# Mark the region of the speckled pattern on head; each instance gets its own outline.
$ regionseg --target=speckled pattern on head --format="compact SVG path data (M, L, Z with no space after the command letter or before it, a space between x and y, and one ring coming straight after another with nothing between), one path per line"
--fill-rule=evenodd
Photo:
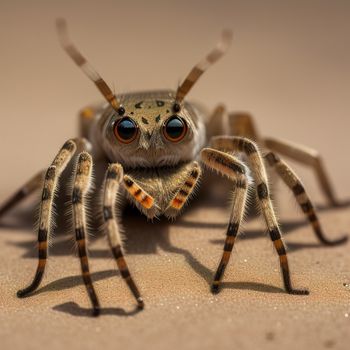
M192 105L187 102L182 102L180 111L174 112L175 96L175 92L168 90L155 91L125 94L117 96L125 110L124 115L120 115L110 107L106 108L101 115L96 118L96 129L92 127L91 134L94 145L101 147L103 151L111 162L119 162L126 168L153 167L158 167L174 165L196 159L200 149L204 146L206 141L205 128L202 117L196 109ZM114 124L124 117L128 117L134 121L138 128L138 134L135 140L126 144L117 140L114 133ZM166 139L163 132L164 126L167 120L174 115L176 115L184 120L187 126L187 132L183 139L178 142L173 142Z

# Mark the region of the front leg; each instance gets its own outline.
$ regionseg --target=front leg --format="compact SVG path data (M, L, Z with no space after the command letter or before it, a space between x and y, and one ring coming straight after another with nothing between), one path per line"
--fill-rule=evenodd
M78 159L73 187L72 198L72 203L75 234L81 266L83 280L91 302L93 307L93 315L98 316L100 312L100 305L95 291L90 273L87 251L86 230L86 225L85 198L91 186L92 165L93 165L91 156L87 152L83 152L79 155Z
M209 169L217 171L220 175L228 177L233 183L234 190L233 197L233 201L229 224L226 233L226 237L223 254L215 275L212 287L212 293L219 293L219 287L230 258L237 234L238 234L243 217L246 204L248 183L244 164L236 158L226 153L215 150L213 149L207 148L202 150L201 154L201 158L204 163Z
M36 290L39 286L42 280L44 274L48 252L48 238L50 235L52 228L52 211L54 198L57 187L57 183L60 176L73 156L77 148L75 140L68 140L63 146L54 159L51 165L46 172L42 193L39 217L38 242L38 263L36 273L32 282L29 286L17 292L17 297L24 297Z
M248 159L251 171L254 178L258 202L260 207L268 229L270 237L273 242L276 251L279 257L285 289L291 294L306 295L310 293L306 290L302 290L294 289L291 282L290 272L285 245L282 239L282 236L275 214L270 196L270 191L268 185L268 181L266 171L261 154L256 144L250 140L245 138L229 136L221 136L219 137L214 137L211 142L214 148L225 150L232 152L237 152L245 155Z
M143 300L137 287L131 275L124 257L118 221L119 217L115 212L116 206L116 199L121 185L125 180L127 183L127 187L131 192L131 188L134 188L133 195L137 198L139 198L141 203L153 204L154 199L142 192L141 188L136 188L136 186L131 179L123 177L123 167L119 164L111 164L107 170L104 188L103 203L103 215L108 236L109 244L121 274L135 298L140 309L144 307Z

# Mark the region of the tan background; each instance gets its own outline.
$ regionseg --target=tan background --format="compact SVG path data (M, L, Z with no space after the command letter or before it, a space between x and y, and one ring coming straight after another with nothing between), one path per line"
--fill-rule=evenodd
M212 109L218 101L225 103L230 110L248 110L255 115L262 133L281 137L314 147L323 154L339 198L348 199L350 194L349 177L350 55L350 1L24 1L8 1L0 0L0 101L1 105L0 154L1 173L0 198L4 198L36 171L48 165L63 141L77 134L76 112L86 104L100 99L99 93L62 51L58 44L54 28L55 17L63 16L68 20L72 37L96 68L118 92L143 89L174 88L190 69L215 43L222 28L232 28L235 34L234 43L228 55L207 73L190 95ZM208 283L220 255L226 214L222 209L203 206L191 212L169 230L164 222L148 228L141 238L132 234L128 244L131 264L149 307L142 313L129 317L116 317L124 314L113 307L130 307L131 301L120 279L112 278L112 265L102 239L93 243L93 266L102 304L109 307L98 321L83 317L88 314L68 302L89 306L80 280L78 264L70 255L71 245L54 251L46 282L56 281L41 293L30 299L16 300L14 292L29 279L34 269L33 250L35 236L28 225L9 224L0 231L1 259L1 325L0 336L5 348L25 343L28 348L43 348L47 342L57 348L62 344L68 347L79 344L78 332L85 347L128 348L145 347L163 349L167 346L209 349L220 345L224 348L275 347L346 348L350 339L350 293L341 285L350 279L348 246L331 250L318 247L307 226L287 225L285 230L295 238L291 247L291 261L297 285L308 285L313 293L309 298L294 298L281 293L277 263L269 242L264 239L246 239L239 245L236 261L225 279L231 283L216 299L208 293ZM322 212L322 219L329 235L350 230L349 210ZM317 202L323 201L309 171L298 168ZM290 195L285 194L284 208L294 209ZM137 233L145 222L141 219L129 229ZM285 209L283 215L298 222L297 215Z

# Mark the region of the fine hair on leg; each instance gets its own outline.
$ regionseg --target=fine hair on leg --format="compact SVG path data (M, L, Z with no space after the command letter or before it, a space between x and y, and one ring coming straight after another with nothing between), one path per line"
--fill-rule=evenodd
M85 204L86 197L91 185L91 179L93 162L91 156L86 152L79 153L73 187L72 196L73 218L75 235L81 267L83 280L93 308L93 315L98 316L100 312L100 306L93 284L90 272L87 251L87 245L86 232L87 228L86 219L86 202Z
M27 287L18 291L17 294L18 297L24 297L33 292L38 288L42 280L44 274L48 253L48 238L50 235L52 228L53 204L58 181L60 176L73 156L77 148L76 143L72 140L68 140L63 146L46 172L42 193L39 215L38 244L38 263L36 272L32 283Z
M289 292L287 293L305 295L310 293L306 290L293 289L291 281L290 272L285 245L282 239L281 233L275 214L270 196L266 171L262 157L256 144L252 141L246 138L229 136L219 136L212 139L212 144L214 148L227 151L241 153L247 157L255 183L257 196L260 207L267 226L270 237L278 254L285 288Z
M324 233L314 207L301 181L292 168L273 152L269 152L265 157L268 163L276 172L287 186L293 193L298 204L310 223L316 235L320 242L326 245L336 245L341 244L347 241L349 237L345 236L334 240L332 240L326 237Z
M233 182L233 200L229 223L226 232L226 236L223 254L216 272L212 286L212 293L219 293L219 287L232 252L236 238L239 232L241 223L243 219L246 205L248 181L246 176L245 167L243 163L231 155L211 148L204 148L201 153L201 158L204 163L209 169L217 171L219 174L228 178Z
M120 230L118 222L118 218L115 212L116 206L116 201L120 186L123 180L123 167L119 164L110 164L107 171L105 179L103 198L103 214L105 225L108 235L109 244L122 277L128 286L131 292L135 298L140 309L144 308L144 303L139 291L131 275L125 259L122 248L122 243L120 235ZM131 183L129 187L133 187Z
M294 160L302 164L307 165L312 167L315 173L317 179L319 183L320 189L331 205L336 206L340 204L336 197L335 192L332 185L319 152L301 145L296 144L280 140L273 138L266 138L264 141L264 145L270 150L284 156Z
M197 162L193 162L192 166L190 168L187 172L185 179L179 186L170 202L164 212L164 215L169 218L173 218L177 216L181 210L190 198L194 191L201 175L201 168Z

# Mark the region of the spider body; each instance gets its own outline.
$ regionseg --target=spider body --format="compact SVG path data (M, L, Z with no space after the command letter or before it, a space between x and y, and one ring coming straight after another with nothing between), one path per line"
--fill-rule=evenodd
M110 163L118 163L122 165L124 173L127 177L124 181L123 197L136 205L141 212L151 219L157 216L164 215L171 218L179 214L180 210L173 210L169 205L178 186L195 167L194 174L195 180L199 176L200 168L194 161L198 160L200 150L207 144L205 118L193 105L186 102L179 111L174 111L175 91L165 90L134 93L117 96L122 105L122 111L118 113L110 105L106 104L96 107L89 107L81 112L81 121L84 126L84 136L91 145L91 153L94 159L101 158L105 159ZM136 193L139 189L135 187L137 183L142 184L142 188L152 199L152 205L145 200L142 204L143 193ZM123 128L118 132L118 128L124 121L129 129L123 140ZM183 203L178 200L177 207L181 208Z
M128 268L123 252L120 234L120 221L122 217L116 202L125 198L149 218L163 215L169 218L175 218L190 198L202 174L200 162L210 169L229 179L232 185L233 193L231 213L227 228L223 254L214 277L212 291L217 293L232 251L246 208L248 186L253 186L269 234L278 255L285 289L290 294L309 294L306 290L294 289L291 281L286 250L271 201L265 164L275 170L292 192L320 241L330 245L344 242L346 237L331 241L325 237L313 206L300 180L290 167L270 149L279 144L279 150L308 160L304 149L296 151L287 145L268 140L259 140L249 117L233 115L229 119L229 128L224 131L223 124L224 109L220 106L210 115L206 115L201 109L184 99L192 87L205 70L225 53L231 37L226 31L217 47L198 64L192 70L176 91L165 90L119 95L114 95L109 87L70 41L66 29L65 22L61 20L58 25L62 45L66 52L95 84L107 101L103 104L86 108L80 113L81 133L79 138L66 141L47 170L41 172L27 183L0 208L0 216L38 187L42 188L38 235L38 265L32 284L16 293L20 297L28 296L37 289L43 279L48 253L48 237L52 229L52 212L58 180L69 162L76 158L71 198L75 235L84 282L91 301L94 315L99 315L100 306L90 274L86 245L87 220L86 215L86 197L91 187L93 160L105 160L107 168L103 188L101 210L110 247L122 276L136 300L139 307L143 308L143 300ZM266 149L263 155L254 140ZM39 182L41 174L45 174L44 185ZM315 161L318 171L323 172L322 166ZM332 202L332 191L325 192ZM250 182L250 174L254 181Z

